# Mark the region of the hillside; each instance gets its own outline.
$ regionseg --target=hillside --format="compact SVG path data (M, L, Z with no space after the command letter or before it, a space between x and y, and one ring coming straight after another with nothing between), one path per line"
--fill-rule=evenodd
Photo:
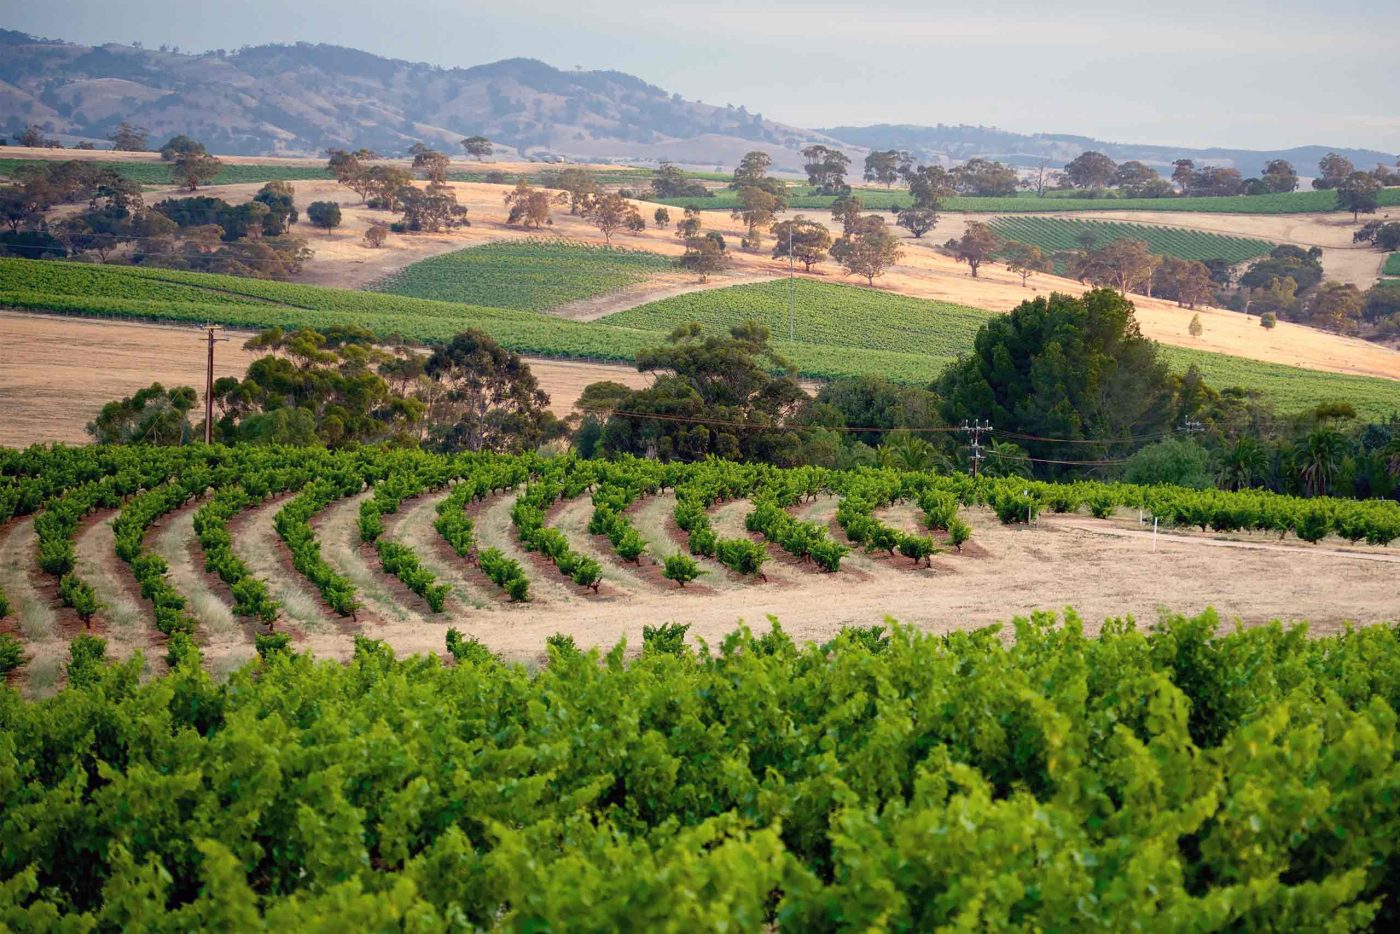
M0 124L8 134L36 122L65 142L102 141L123 118L148 128L154 141L182 132L203 140L213 152L236 154L317 154L329 147L368 147L392 155L420 140L454 150L465 135L482 134L523 154L553 153L575 158L652 160L667 157L733 164L743 152L760 147L782 154L815 134L769 121L746 110L692 102L629 75L613 71L562 71L539 61L517 58L466 68L447 68L384 58L360 51L324 44L273 45L190 54L113 43L92 47L0 30Z

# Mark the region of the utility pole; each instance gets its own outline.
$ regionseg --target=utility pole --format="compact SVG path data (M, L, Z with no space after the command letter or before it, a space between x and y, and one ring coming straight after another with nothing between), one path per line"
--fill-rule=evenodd
M793 229L794 223L790 218L788 231L789 263L789 341L795 341L795 304L794 300L795 280L793 249Z
M214 376L214 358L216 342L229 341L230 337L218 335L223 330L222 326L207 324L204 328L208 351L206 377L204 442L209 445L212 440L212 403Z
M1189 435L1197 434L1204 431L1204 426L1199 420L1187 418L1180 427L1179 430Z
M969 458L971 466L971 474L975 480L979 475L980 464L984 457L980 443L982 432L991 433L993 429L989 421L974 419L971 424L965 421L959 430L969 436L971 448Z

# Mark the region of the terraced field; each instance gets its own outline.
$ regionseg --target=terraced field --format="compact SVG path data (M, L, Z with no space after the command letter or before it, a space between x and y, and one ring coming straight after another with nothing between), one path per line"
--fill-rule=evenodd
M660 254L568 242L523 240L494 242L423 260L371 285L368 290L388 294L490 307L544 311L567 302L594 297L645 280L650 274L672 270L675 263Z
M1095 248L1101 248L1121 239L1144 240L1153 253L1188 260L1222 259L1234 265L1268 253L1277 245L1265 240L1227 236L1193 230L1140 224L1045 217L999 217L989 222L989 226L1002 238L1038 246L1048 253L1083 249L1081 239L1092 234Z

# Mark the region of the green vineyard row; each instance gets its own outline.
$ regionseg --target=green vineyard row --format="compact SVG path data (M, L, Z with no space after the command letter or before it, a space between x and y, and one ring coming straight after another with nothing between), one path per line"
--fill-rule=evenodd
M1093 237L1095 248L1102 248L1117 240L1130 239L1145 241L1152 253L1189 260L1222 259L1233 265L1270 253L1276 244L1263 240L1228 236L1179 228L1115 222L1043 217L1001 217L991 221L990 226L1002 238L1038 246L1048 253L1083 250L1082 240L1086 234Z
M544 311L566 303L614 291L645 280L649 275L674 269L673 261L656 253L610 248L556 240L494 242L419 261L369 286L370 291L470 305Z

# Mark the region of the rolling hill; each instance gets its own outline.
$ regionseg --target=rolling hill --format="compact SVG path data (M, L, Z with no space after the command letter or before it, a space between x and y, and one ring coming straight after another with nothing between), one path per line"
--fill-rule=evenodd
M149 129L154 142L182 132L203 140L211 151L230 154L314 155L330 147L369 147L386 154L402 153L416 140L455 150L461 137L478 133L524 154L550 153L590 159L675 158L732 164L746 151L760 147L795 160L791 150L817 134L773 122L742 107L720 107L689 100L617 71L563 71L536 60L517 58L466 68L446 68L385 58L349 48L320 44L270 45L192 54L113 43L92 47L0 29L0 127L11 134L34 122L65 142L100 141L124 118Z

